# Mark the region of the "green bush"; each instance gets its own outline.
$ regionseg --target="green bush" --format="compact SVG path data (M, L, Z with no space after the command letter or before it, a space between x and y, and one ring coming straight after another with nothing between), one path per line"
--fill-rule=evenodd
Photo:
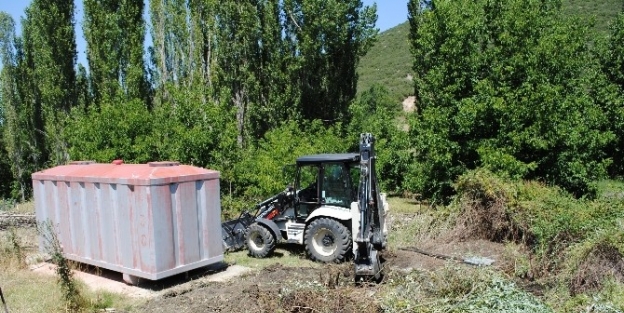
M356 138L343 138L339 126L333 127L325 127L321 121L315 121L301 124L293 121L285 123L281 126L266 133L263 138L259 140L257 144L246 149L242 152L241 161L234 165L232 180L232 196L241 197L251 204L271 196L281 191L289 184L294 183L294 178L284 172L284 166L295 163L297 157L308 154L349 152L347 142L359 140ZM230 187L225 184L224 189ZM232 205L237 206L233 201Z
M69 145L69 152L72 160L93 160L107 163L115 159L123 159L128 163L143 163L154 160L148 139L152 131L153 121L151 114L145 105L139 100L123 102L102 104L98 107L92 106L86 109L81 107L75 108L69 118L71 121L65 129L65 137Z
M455 186L457 193L454 205L461 207L460 220L468 225L472 235L498 241L511 240L519 241L531 247L539 262L534 265L535 274L540 275L548 272L561 270L566 257L566 250L572 245L584 242L594 237L597 231L616 229L624 218L624 201L614 201L577 199L559 188L547 186L539 182L503 179L484 169L470 171L460 177Z

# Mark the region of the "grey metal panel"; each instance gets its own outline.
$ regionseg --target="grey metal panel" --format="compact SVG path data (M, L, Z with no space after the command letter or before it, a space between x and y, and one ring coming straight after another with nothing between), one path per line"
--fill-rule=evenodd
M207 215L205 220L204 229L207 233L206 235L208 244L203 246L208 250L207 258L222 256L224 252L222 238L219 234L221 229L221 214L220 210L206 210ZM220 197L220 182L217 178L212 180L207 180L203 186L204 190L203 192L206 196L206 208L221 208Z
M200 256L201 260L207 258L208 254L208 249L204 248L207 243L209 239L209 234L207 230L204 226L208 224L206 220L209 213L202 209L206 207L206 198L204 185L204 181L195 181L195 200L196 204L195 208L197 217L197 223L196 227L200 233L198 233L198 241Z
M195 188L194 182L187 182L185 183L180 183L175 197L176 199L176 207L178 226L178 246L176 247L179 252L179 264L182 265L190 264L199 260L199 247L197 220Z
M218 172L180 166L180 176L176 176L176 166L167 167L167 171L161 171L154 184L131 185L126 183L134 179L125 175L118 182L107 172L105 179L100 179L92 173L81 182L78 167L87 167L91 165L72 165L48 170L45 175L33 174L33 187L38 221L51 220L57 230L67 258L77 261L148 279L159 279L224 260L221 240L219 178ZM146 173L139 166L134 165L130 168L135 172ZM209 174L188 175L188 173L203 173L202 170ZM163 185L163 180L172 182ZM101 173L109 168L104 166Z
M71 244L74 254L87 257L84 239L87 231L82 222L82 217L83 211L81 197L81 193L83 192L78 183L74 182L65 183L67 188L69 207L68 213L69 217L69 230Z
M75 247L71 243L71 238L70 225L68 225L71 219L69 202L68 195L68 183L60 181L62 182L55 182L58 203L55 204L55 208L57 211L60 218L54 222L54 227L58 228L59 234L59 239L61 243L66 254L75 254Z
M83 222L86 226L87 231L85 235L88 236L86 243L86 257L98 260L102 258L101 249L101 244L97 236L100 232L100 213L98 210L96 199L96 191L94 183L86 183L84 186L84 192L81 200L85 205L86 214L83 214Z
M156 270L160 272L172 268L176 268L176 254L174 240L174 232L172 204L171 197L169 191L171 186L153 186L149 188L152 201L153 229L153 240L158 243L158 247L155 251L155 262Z

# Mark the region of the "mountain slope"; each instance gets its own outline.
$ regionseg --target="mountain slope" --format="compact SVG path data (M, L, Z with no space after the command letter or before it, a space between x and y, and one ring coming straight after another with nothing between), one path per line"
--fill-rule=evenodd
M413 93L413 87L411 79L407 79L413 74L411 57L408 39L409 31L409 24L405 22L395 27L387 30L379 34L378 40L368 53L361 60L358 69L359 78L358 83L358 93L367 90L376 83L386 87L395 98L399 101Z

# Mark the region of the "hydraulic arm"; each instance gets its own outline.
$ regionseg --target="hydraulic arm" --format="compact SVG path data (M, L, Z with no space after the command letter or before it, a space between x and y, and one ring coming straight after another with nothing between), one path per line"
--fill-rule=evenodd
M354 254L355 272L356 276L363 276L379 278L381 274L381 268L379 251L385 248L387 239L384 233L385 217L385 213L384 202L381 197L377 180L375 166L376 157L374 147L374 138L370 133L361 134L360 141L360 179L358 191L358 199L357 208L352 208L354 236L353 250Z

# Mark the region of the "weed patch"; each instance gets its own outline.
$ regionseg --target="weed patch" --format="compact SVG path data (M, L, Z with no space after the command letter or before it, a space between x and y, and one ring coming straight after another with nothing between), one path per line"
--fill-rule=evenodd
M1 253L0 258L0 266L5 268L12 267L18 269L22 269L26 267L25 254L24 250L24 246L15 228L11 228L4 232L4 236L3 240L0 240L0 249Z
M573 246L568 254L569 261L566 270L567 278L566 278L570 292L573 295L590 291L596 291L601 290L605 281L611 280L617 283L624 283L624 231L621 229L610 229L612 230L600 231L594 236L579 244Z
M620 219L624 216L624 201L610 201L577 199L555 187L549 187L537 182L515 181L504 180L485 170L480 169L468 173L459 178L456 184L458 194L453 206L460 208L456 226L456 235L461 238L479 238L499 242L510 241L527 245L536 256L536 261L532 265L532 270L536 277L561 270L565 252L571 246L592 237L596 230L616 228Z
M42 222L38 227L38 230L43 239L45 249L50 255L53 261L56 265L56 272L58 281L64 301L66 305L66 310L70 312L77 312L88 306L85 298L83 297L73 276L71 264L64 256L61 244L58 238L56 230L50 221L46 222Z
M488 270L478 269L467 270L463 267L448 266L440 271L434 272L415 271L407 275L401 276L394 275L389 284L393 287L383 298L383 312L504 312L553 312L550 308L533 295L524 291L511 282Z

